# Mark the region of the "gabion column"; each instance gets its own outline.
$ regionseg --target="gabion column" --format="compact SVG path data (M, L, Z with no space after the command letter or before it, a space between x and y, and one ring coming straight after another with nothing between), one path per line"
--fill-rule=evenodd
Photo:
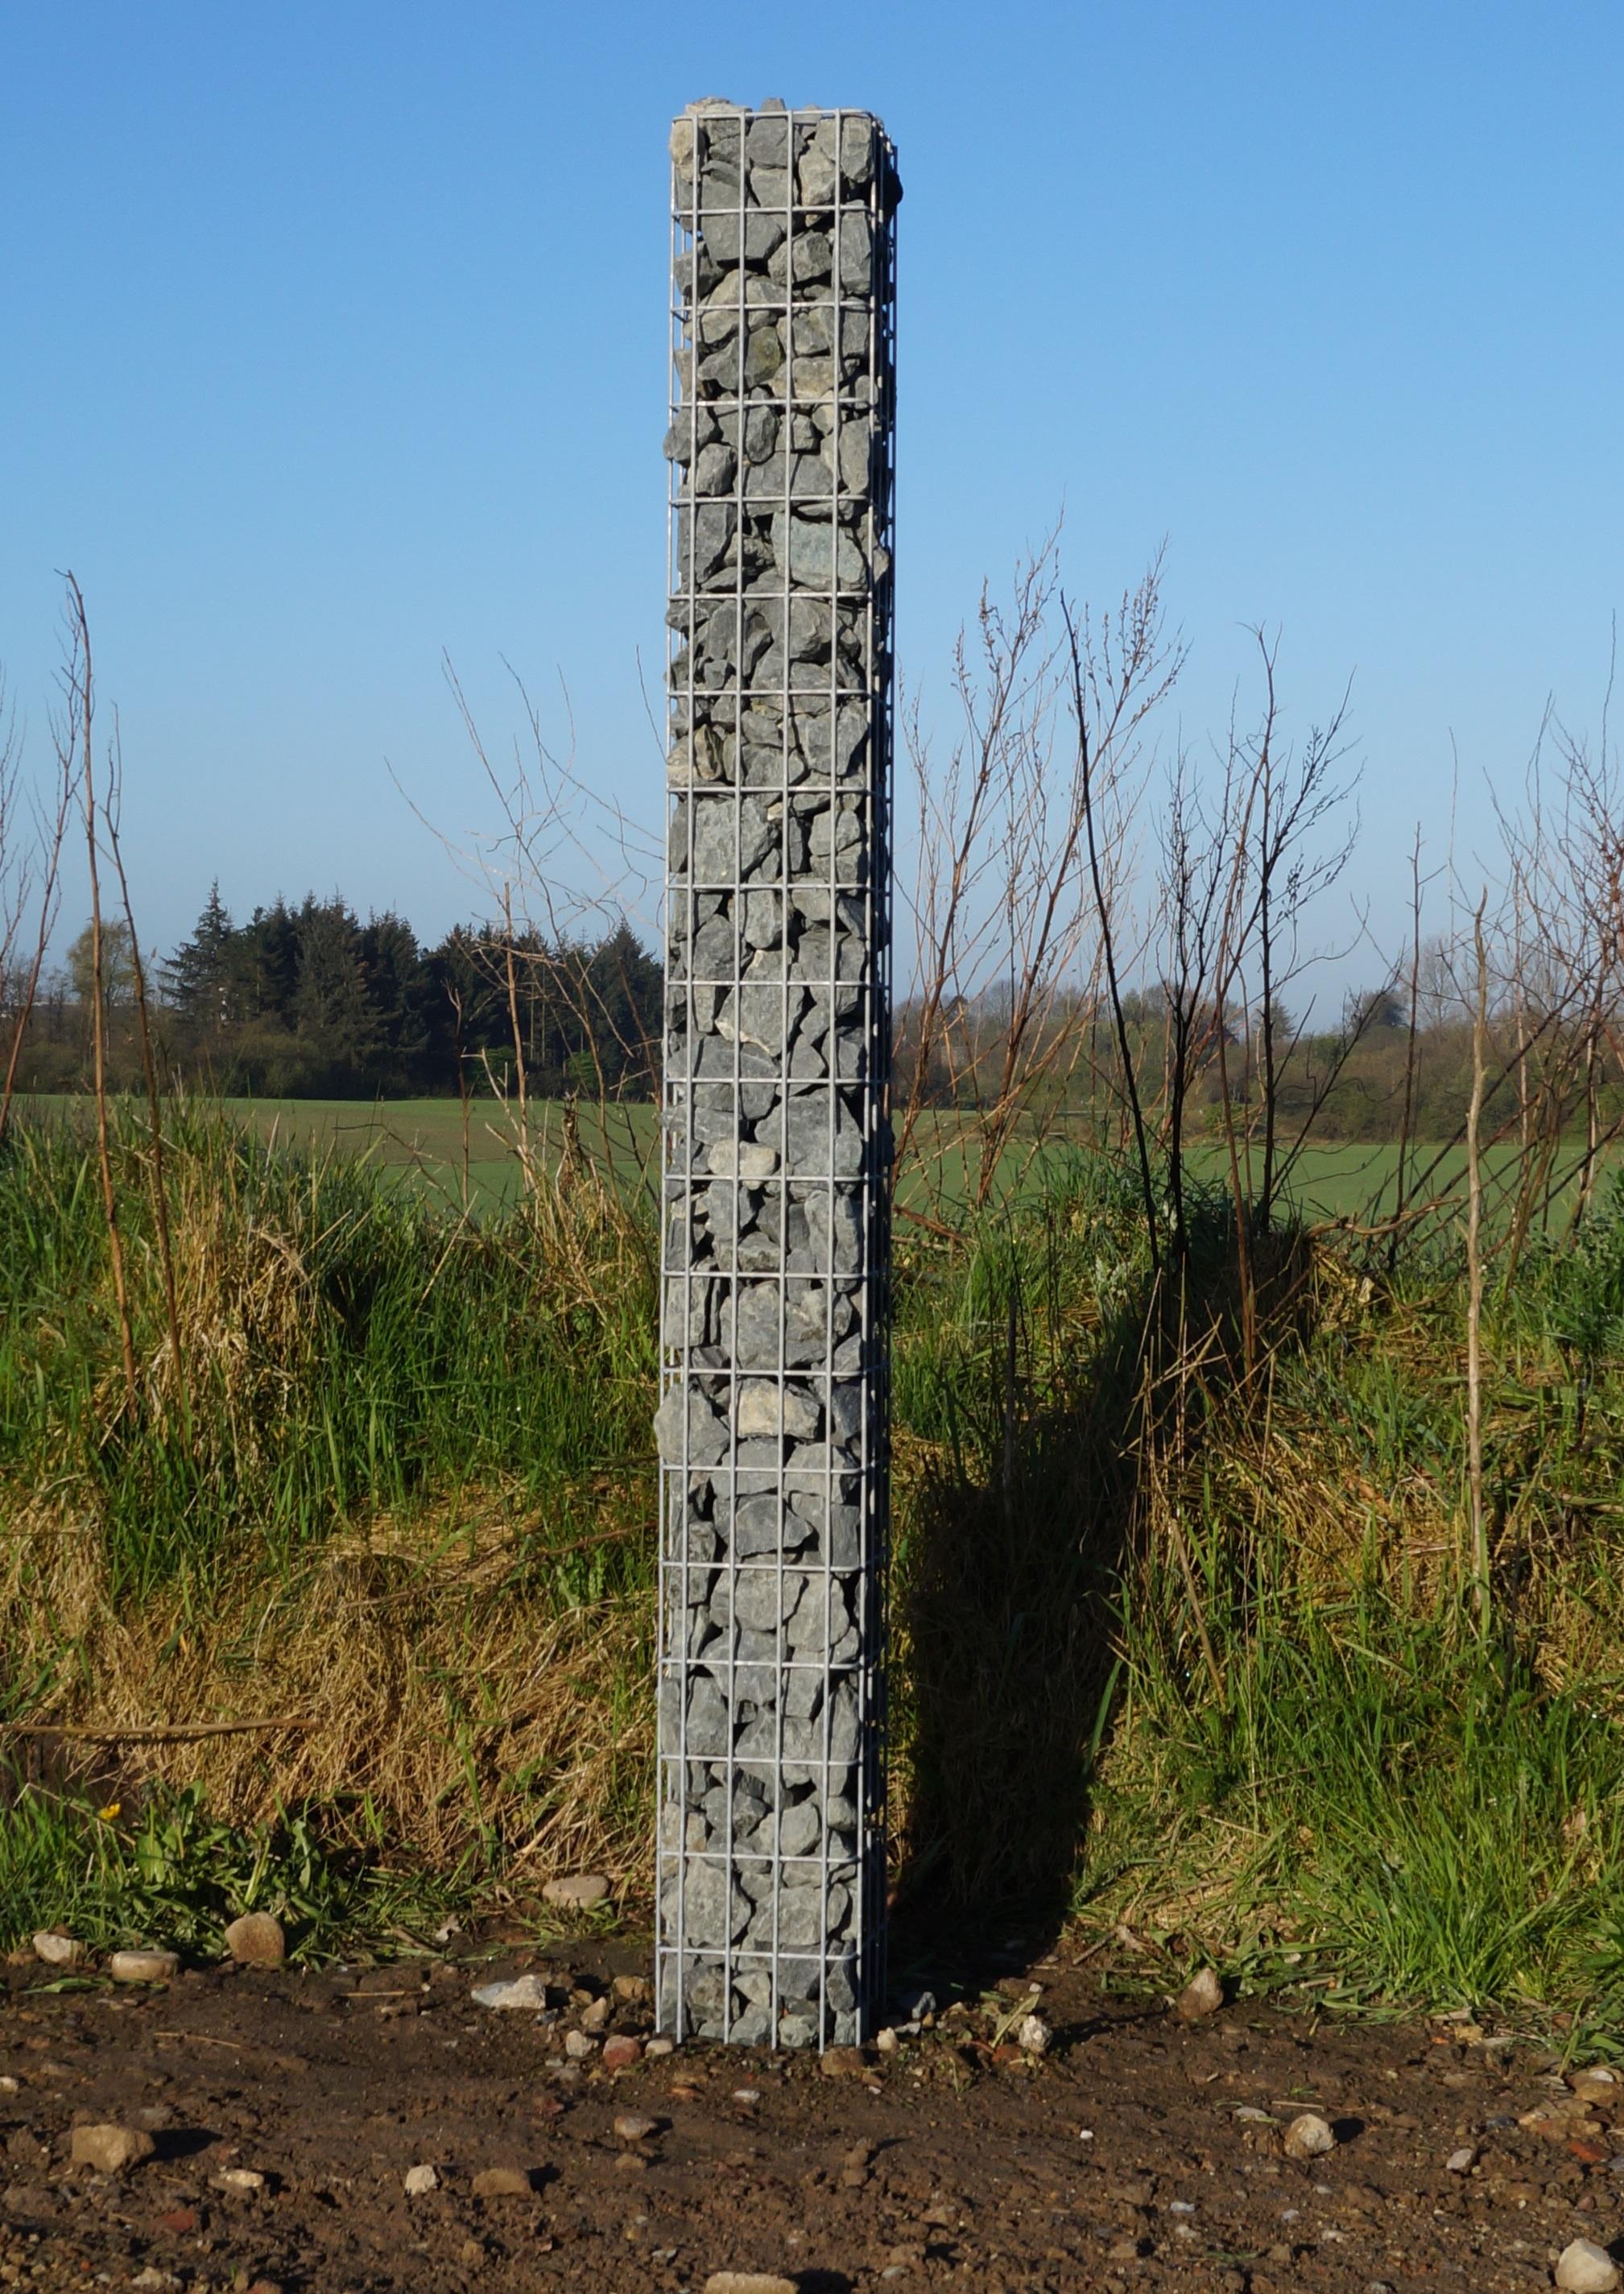
M865 113L694 105L674 126L668 923L664 1118L657 1991L662 2029L749 2043L819 2046L863 2037L882 1993L885 1885L883 1780L889 1213L889 828L895 160L883 128Z

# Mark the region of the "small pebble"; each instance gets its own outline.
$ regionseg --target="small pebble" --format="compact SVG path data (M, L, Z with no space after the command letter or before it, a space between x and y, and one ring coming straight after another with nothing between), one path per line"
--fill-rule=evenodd
M264 1968L282 1965L287 1955L286 1936L280 1921L267 1912L250 1912L231 1922L223 1932L230 1957L238 1964Z
M565 2034L564 2043L566 2056L578 2063L596 2052L597 2042L585 2032L572 2030Z
M130 1983L169 1981L179 1973L180 1956L174 1952L161 1949L133 1948L112 1953L108 1964L109 1972L114 1981Z
M605 2067L612 2071L633 2067L641 2060L644 2051L642 2043L636 2038L622 2035L612 2035L604 2041L602 2057Z
M533 1974L526 1974L516 1979L497 1981L475 1989L470 1995L474 2003L493 2010L510 2011L527 2010L539 2013L548 2007L548 1988L545 1982Z
M896 2054L899 2050L900 2043L896 2030L889 2025L877 2032L874 2044L878 2052L885 2055Z
M407 2172L404 2178L404 2187L406 2194L412 2197L425 2195L440 2188L440 2177L433 2164L421 2163L413 2166Z
M1336 2148L1336 2137L1330 2127L1323 2118L1314 2112L1305 2112L1294 2119L1284 2133L1284 2148L1287 2156L1299 2161L1327 2154Z
M670 2037L658 2036L647 2041L645 2047L646 2057L649 2059L662 2058L675 2053L676 2042Z
M473 2195L479 2199L531 2194L533 2186L529 2171L516 2168L499 2166L486 2168L475 2175L472 2184Z
M613 2123L613 2130L617 2139L625 2144L637 2144L646 2141L658 2132L659 2121L643 2114L625 2113L616 2116Z
M80 1940L61 1931L42 1931L35 1933L32 1939L34 1951L38 1959L50 1965L69 1967L79 1964L85 1956L85 1948Z
M1477 2156L1475 2148L1468 2145L1459 2147L1450 2153L1445 2163L1445 2171L1454 2174L1462 2175L1468 2173L1475 2164Z
M752 2109L759 2105L761 2100L761 2091L749 2087L742 2087L732 2091L730 2099L735 2104L746 2109Z
M1033 2056L1041 2056L1048 2051L1052 2035L1050 2027L1042 2016L1029 2013L1023 2021L1018 2034L1019 2044L1024 2054Z
M711 2274L705 2282L703 2294L798 2294L794 2281L775 2274L723 2270Z
M542 1890L543 1900L556 1908L579 1911L592 1908L605 1901L610 1893L610 1883L606 1876L600 1874L580 1874L556 1877L545 1883Z
M1180 1993L1175 2004L1177 2013L1181 2020L1190 2022L1204 2020L1219 2011L1224 2004L1222 1982L1215 1970L1209 1965L1199 1970Z
M1620 2272L1605 2249L1585 2238L1573 2240L1561 2253L1555 2273L1555 2284L1567 2294L1611 2294L1620 2284Z
M244 2197L255 2195L264 2189L266 2178L263 2173L245 2168L225 2168L210 2177L211 2185L223 2192Z

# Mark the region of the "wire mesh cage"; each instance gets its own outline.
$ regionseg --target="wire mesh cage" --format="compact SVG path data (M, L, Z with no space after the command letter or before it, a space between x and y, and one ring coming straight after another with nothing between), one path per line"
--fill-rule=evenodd
M669 774L662 1321L662 1354L656 1979L662 2029L748 2043L821 2046L860 2038L883 1991L885 1563L887 1544L892 521L896 166L883 127L867 113L694 106L673 127Z

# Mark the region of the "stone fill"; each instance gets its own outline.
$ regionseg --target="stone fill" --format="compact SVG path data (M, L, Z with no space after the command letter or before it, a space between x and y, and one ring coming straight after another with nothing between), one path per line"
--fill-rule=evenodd
M674 124L669 778L663 1194L658 2008L668 2032L794 2046L849 2044L866 2032L883 1969L883 1592L888 1495L886 1328L889 1246L889 838L895 156L880 123L867 113L694 105Z

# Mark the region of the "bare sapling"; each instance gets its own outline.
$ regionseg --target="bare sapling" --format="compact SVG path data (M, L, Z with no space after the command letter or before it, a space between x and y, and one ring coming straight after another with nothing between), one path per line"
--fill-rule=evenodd
M61 860L78 796L75 778L77 744L67 753L57 744L55 781L49 801L32 804L26 821L21 772L22 742L16 717L0 677L0 1021L3 1062L0 1066L0 1142L5 1137L14 1104L19 1069L60 904Z
M86 609L79 584L70 571L64 576L67 590L68 655L61 679L67 708L56 729L61 774L79 790L91 904L91 1012L93 1075L98 1165L120 1340L121 1359L128 1406L137 1405L137 1376L124 1243L111 1156L107 1062L107 1013L104 927L100 874L100 802L95 777L93 658Z
M1109 1005L1123 1090L1127 1103L1141 1184L1153 1273L1160 1272L1162 1258L1156 1191L1135 1056L1125 1016L1115 904L1118 871L1105 866L1096 786L1092 720L1082 647L1076 624L1062 594L1060 604L1067 631L1071 674L1071 694L1076 734L1077 780L1092 893L1097 915L1101 964ZM1100 1072L1091 1042L1090 1082ZM1120 830L1112 845L1113 858L1120 847Z
M1467 1273L1468 1276L1466 1395L1470 1558L1473 1605L1481 1627L1486 1630L1489 1621L1489 1561L1483 1488L1482 1405L1482 1188L1480 1135L1485 1081L1489 987L1488 962L1483 928L1486 891L1479 901L1474 918L1474 995L1473 1022L1473 1078L1466 1127L1467 1211Z
M149 1176L165 1297L171 1379L183 1427L190 1431L191 1406L180 1317L169 1209L162 1107L144 966L122 851L120 831L123 777L121 740L116 707L115 729L108 761L108 783L102 807L109 855L117 877L131 954L131 976L149 1119Z
M652 941L659 924L647 905L661 866L659 844L592 783L576 762L572 720L569 746L560 754L548 743L538 707L520 678L512 675L524 720L508 762L499 765L485 741L459 679L448 660L443 671L470 747L498 807L496 833L455 856L483 888L499 922L494 936L474 942L475 960L491 977L507 1010L512 1053L510 1081L485 1070L494 1093L508 1110L513 1148L532 1206L556 1176L550 1152L538 1133L532 1086L539 1049L553 1028L566 1028L580 1046L571 1099L589 1094L597 1111L590 1145L572 1117L576 1174L590 1168L600 1187L613 1192L610 1171L597 1172L595 1156L646 1166L649 1149L629 1117L628 1092L645 1097L657 1077L656 1048L637 1020L635 1001L625 990L623 963L635 925ZM586 955L589 938L599 942L595 961Z
M954 655L953 689L960 731L939 765L916 701L904 720L917 809L917 872L911 901L916 971L898 1016L898 1087L894 1127L896 1160L932 1170L941 1196L962 1167L963 1202L979 1210L1029 1167L1075 1107L1076 1084L1085 1076L1092 1102L1107 926L1120 991L1123 958L1116 903L1128 858L1149 717L1173 686L1183 649L1164 634L1159 559L1114 609L1096 618L1073 614L1060 590L1056 535L1018 569L1007 607L983 590L973 647L962 632ZM954 1113L931 1139L926 1116L938 1106ZM1060 711L1070 706L1076 737L1062 744Z
M1407 1172L1415 1116L1420 1013L1420 977L1422 942L1423 882L1421 871L1422 833L1417 822L1411 857L1411 924L1408 980L1405 1062L1402 1102L1395 1170L1393 1221L1388 1241L1387 1262L1389 1276L1395 1271L1407 1202Z

